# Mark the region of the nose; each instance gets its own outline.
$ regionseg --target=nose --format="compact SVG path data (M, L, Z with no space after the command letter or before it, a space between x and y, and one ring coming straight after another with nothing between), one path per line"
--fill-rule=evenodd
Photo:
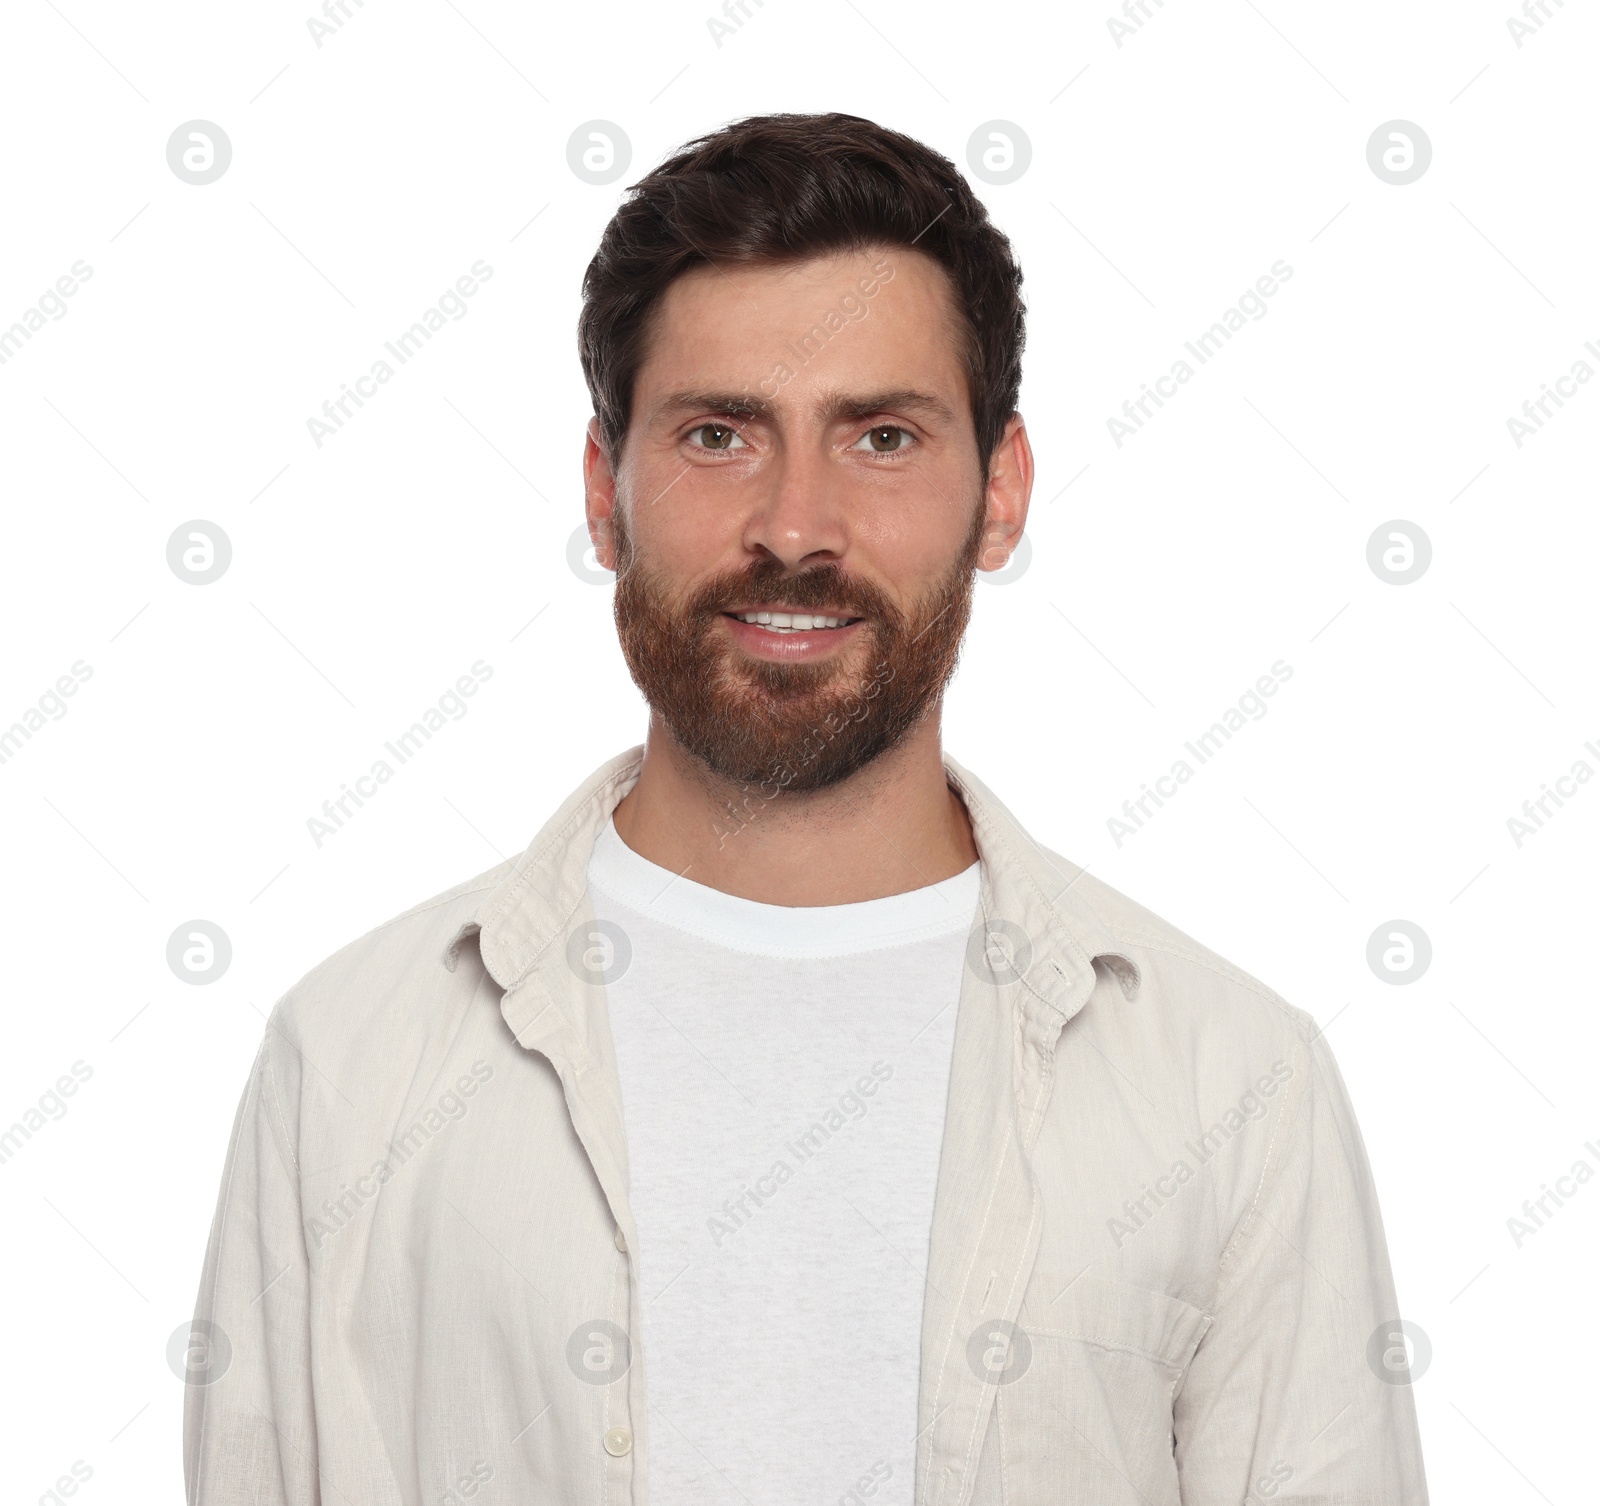
M841 560L849 544L844 482L829 460L824 447L788 446L763 476L765 489L746 521L743 543L749 552L780 561L789 571Z

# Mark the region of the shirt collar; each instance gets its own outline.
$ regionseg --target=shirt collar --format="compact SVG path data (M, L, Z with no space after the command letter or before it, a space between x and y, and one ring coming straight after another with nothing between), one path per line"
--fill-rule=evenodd
M946 776L967 809L983 870L982 904L987 935L1003 945L1026 989L1061 1020L1071 1016L1091 992L1095 961L1112 971L1127 999L1137 996L1140 969L1078 884L1085 870L1043 850L978 778L947 757ZM586 892L588 857L601 830L638 778L644 749L637 746L601 765L565 802L538 833L505 879L487 894L450 944L445 961L453 968L460 943L476 931L483 964L499 986L508 991L520 983L553 943L562 946ZM974 932L975 957L982 959L985 934Z

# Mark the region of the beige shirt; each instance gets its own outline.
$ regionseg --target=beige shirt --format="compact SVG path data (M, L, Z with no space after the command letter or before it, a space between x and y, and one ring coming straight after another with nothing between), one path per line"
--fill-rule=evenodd
M921 1326L915 1497L920 1506L1056 1503L1227 1506L1270 1501L1425 1506L1423 1465L1378 1204L1357 1124L1330 1050L1308 1015L1138 905L1035 844L977 779L946 762L972 823L984 876L958 1012ZM585 867L596 836L639 772L639 749L606 764L556 813L523 855L380 926L315 967L275 1008L236 1118L198 1299L184 1429L189 1500L199 1506L453 1506L482 1497L483 1505L644 1506L651 1414L628 1194L628 1156L603 986L609 953L588 909ZM867 1506L879 1483L867 1473L840 1498ZM706 1364L717 1364L716 1313L706 1313Z

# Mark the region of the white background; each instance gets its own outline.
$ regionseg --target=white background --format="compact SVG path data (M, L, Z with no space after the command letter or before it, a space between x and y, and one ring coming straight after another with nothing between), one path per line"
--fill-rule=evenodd
M80 1460L87 1501L179 1499L181 1392L164 1347L191 1313L228 1130L267 1009L311 965L372 925L521 849L573 785L644 726L610 628L609 593L569 569L587 405L574 339L580 274L625 185L691 136L751 112L842 109L896 126L965 164L973 130L999 116L1027 133L1033 161L1012 185L976 184L1020 254L1031 312L1023 403L1040 464L1027 573L984 588L947 717L947 744L1044 840L1248 970L1325 1023L1359 1113L1381 1193L1404 1315L1428 1332L1434 1357L1415 1387L1435 1502L1592 1501L1597 1185L1589 1184L1518 1249L1506 1221L1600 1139L1592 951L1599 788L1589 783L1518 847L1506 822L1600 740L1593 653L1597 383L1583 389L1518 448L1505 423L1595 342L1596 9L1569 3L1517 46L1503 4L1171 0L1118 47L1097 4L930 9L911 0L770 0L717 47L704 0L536 9L490 0L369 0L318 48L301 7L15 0L3 18L0 329L82 259L94 274L0 369L4 558L0 728L82 660L93 676L0 770L6 974L0 1129L81 1060L94 1075L0 1170L7 1364L0 1371L4 1493L30 1503ZM469 708L319 849L306 823L478 659L494 671ZM479 258L494 276L414 361L319 449L305 424ZM1119 449L1105 424L1278 259L1294 276L1213 362ZM1294 676L1212 763L1120 847L1106 822L1280 658ZM598 188L568 170L568 136L593 118L617 123L633 144L628 176ZM167 937L195 917L224 928L234 957L221 980L197 988L168 969ZM198 588L168 568L167 538L192 518L219 524L233 542L228 573ZM1409 986L1381 982L1365 961L1369 935L1399 917L1428 933L1433 964ZM1420 180L1396 187L1368 168L1368 136L1396 117L1423 127L1434 157ZM1410 586L1381 581L1367 563L1368 537L1396 518L1429 535L1432 566ZM168 169L167 138L196 118L228 133L232 166L207 187Z

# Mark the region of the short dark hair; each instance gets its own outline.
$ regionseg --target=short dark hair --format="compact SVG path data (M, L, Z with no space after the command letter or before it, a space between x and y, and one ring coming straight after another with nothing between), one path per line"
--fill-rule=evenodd
M584 275L579 351L607 458L618 461L631 417L634 383L646 353L653 314L669 284L694 267L710 264L801 260L829 252L881 245L909 247L926 254L947 271L964 329L963 354L982 473L1017 407L1025 329L1020 272L1007 239L950 160L906 135L853 115L781 113L750 117L696 139L635 184L607 226Z

